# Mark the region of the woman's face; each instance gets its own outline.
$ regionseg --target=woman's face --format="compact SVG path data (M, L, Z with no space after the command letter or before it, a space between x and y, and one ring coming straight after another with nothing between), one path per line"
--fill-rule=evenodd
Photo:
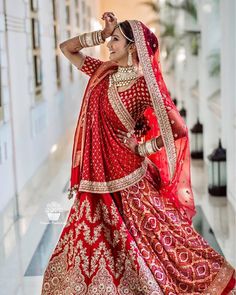
M111 61L114 61L118 63L118 65L123 66L127 66L128 56L129 51L128 50L130 46L131 45L128 45L126 40L124 36L121 33L119 28L116 28L111 36L111 40L107 43L107 47L109 48L110 55L109 57Z

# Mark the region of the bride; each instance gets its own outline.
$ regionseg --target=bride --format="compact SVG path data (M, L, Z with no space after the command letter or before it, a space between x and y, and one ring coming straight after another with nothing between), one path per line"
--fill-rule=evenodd
M84 96L74 138L69 198L74 197L74 202L63 230L46 268L43 279L42 294L112 294L168 294L210 294L229 294L235 285L234 270L224 258L214 250L207 243L192 227L192 220L195 210L191 186L188 130L171 99L162 76L159 58L159 44L155 35L140 21L132 20L118 23L113 12L105 12L102 17L105 23L104 29L74 37L60 44L63 53L73 65L90 77ZM103 44L108 37L111 37L107 45L110 55L110 60L105 62L85 55L81 52L83 48Z

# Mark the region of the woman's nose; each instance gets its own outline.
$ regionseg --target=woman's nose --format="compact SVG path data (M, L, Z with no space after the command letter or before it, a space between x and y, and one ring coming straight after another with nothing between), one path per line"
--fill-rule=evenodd
M111 46L111 44L110 40L107 44L107 46L110 50Z

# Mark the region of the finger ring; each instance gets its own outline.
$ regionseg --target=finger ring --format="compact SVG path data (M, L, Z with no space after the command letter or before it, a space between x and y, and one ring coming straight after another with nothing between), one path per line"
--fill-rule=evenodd
M127 138L130 138L131 137L131 133L129 131L127 134Z
M125 144L127 141L127 139L125 137L123 141Z

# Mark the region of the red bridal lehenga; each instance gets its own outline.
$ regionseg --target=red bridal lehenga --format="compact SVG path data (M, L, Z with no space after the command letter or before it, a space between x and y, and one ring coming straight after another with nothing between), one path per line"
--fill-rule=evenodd
M129 89L119 93L111 81L111 76L118 68L113 62L105 62L86 56L81 70L91 77L89 81L84 97L75 135L72 159L71 190L75 198L65 226L45 271L42 288L42 295L70 294L77 295L81 294L112 295L118 294L149 295L165 294L169 295L180 294L201 294L218 295L231 294L235 284L234 270L221 255L211 248L208 244L192 227L191 219L195 212L191 187L189 167L189 141L186 127L170 98L161 74L159 59L158 41L153 33L139 21L130 21L143 73ZM137 129L140 118L149 122L150 130L141 139L146 140L154 136L162 135L164 146L161 150L147 158L141 157L130 151L118 138L116 134L118 129L128 132Z

